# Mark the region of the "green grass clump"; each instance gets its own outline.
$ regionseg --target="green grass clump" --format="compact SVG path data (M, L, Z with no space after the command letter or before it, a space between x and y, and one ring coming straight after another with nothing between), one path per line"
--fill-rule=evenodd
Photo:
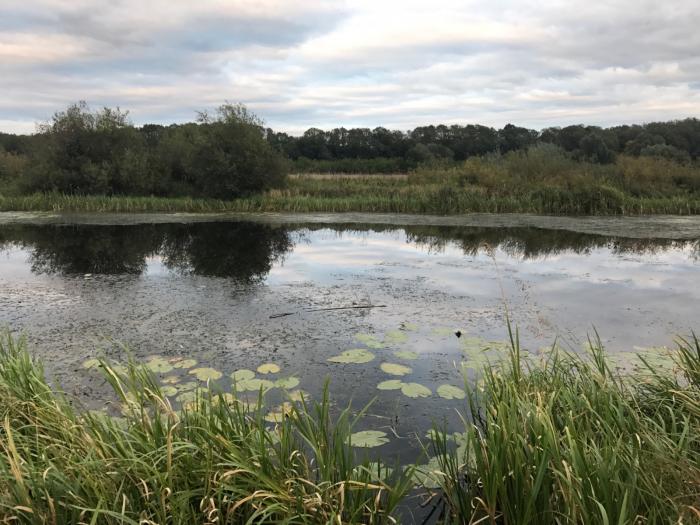
M0 523L98 523L115 524L270 523L390 523L397 504L411 486L410 472L398 471L390 481L379 481L368 463L356 458L348 441L354 420L347 410L331 420L327 395L319 404L296 406L272 431L264 421L260 405L250 413L243 403L223 395L203 395L182 411L174 411L148 371L131 364L123 374L103 363L105 375L124 407L124 419L75 409L66 396L55 392L47 382L41 364L32 359L22 343L7 336L0 345Z
M649 365L628 375L612 369L598 340L587 357L555 353L542 362L521 362L517 340L513 341L511 360L506 365L485 370L483 386L470 395L471 417L467 422L461 454L450 452L445 434L439 434L434 444L441 473L438 477L444 491L448 523L575 524L700 523L700 342L680 340L672 369L660 371Z

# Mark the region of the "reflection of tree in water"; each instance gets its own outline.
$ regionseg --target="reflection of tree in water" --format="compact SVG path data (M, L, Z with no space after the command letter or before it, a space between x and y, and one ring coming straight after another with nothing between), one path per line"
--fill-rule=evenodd
M177 271L202 275L231 278L246 283L254 283L264 278L275 262L294 246L287 230L254 223L223 223L161 224L118 226L103 226L83 225L61 226L19 225L0 227L0 247L15 243L29 251L32 271L36 273L58 273L66 275L85 274L140 274L145 270L148 257L161 255L166 266Z
M453 244L467 255L477 255L489 249L498 249L512 257L527 259L558 255L566 251L584 255L596 249L608 248L615 254L645 254L649 255L677 249L690 249L691 255L694 259L700 259L700 240L646 239L639 239L598 235L561 230L521 227L498 228L492 227L427 226L401 226L406 233L407 241L431 252L441 252ZM308 226L310 230L329 228L341 233L372 231L376 232L397 231L398 227L389 225L367 225L347 224L343 225L322 226L318 225Z
M409 242L431 251L442 251L449 245L455 245L468 255L483 253L488 247L501 250L510 256L521 258L537 258L568 252L585 254L595 249L606 248L617 254L633 253L652 254L673 249L689 249L691 258L700 259L700 240L632 239L579 233L563 230L545 230L537 228L501 228L357 225L303 225L279 227L256 223L236 222L182 224L149 224L122 226L73 225L69 226L9 225L0 227L0 247L17 244L29 250L32 270L36 273L87 274L126 274L139 275L145 270L148 257L160 255L165 266L175 271L200 275L230 278L245 283L255 283L263 279L276 261L293 248L290 232L302 228L309 230L331 229L340 233L364 233L405 230Z
M200 223L173 227L165 237L161 250L164 264L168 267L183 272L201 275L233 278L242 282L251 283L261 280L268 274L274 263L294 247L287 229L252 223L231 222L229 223Z

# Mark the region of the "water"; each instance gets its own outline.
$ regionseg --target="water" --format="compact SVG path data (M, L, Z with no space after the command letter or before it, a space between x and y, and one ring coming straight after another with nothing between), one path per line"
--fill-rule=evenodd
M100 407L110 400L98 372L83 368L87 359L101 355L124 361L124 343L138 359L188 357L223 374L218 385L228 390L231 372L273 362L282 370L261 378L295 377L301 390L317 398L327 378L338 407L351 402L357 408L377 397L359 428L385 431L391 442L377 449L385 456L407 455L436 419L454 426L465 401L439 397L438 386L462 384L462 370L471 378L487 357L499 355L507 338L505 307L519 328L523 345L534 355L557 340L562 347L580 352L595 328L611 353L628 356L649 347L672 346L674 336L698 329L697 306L700 302L700 220L693 218L581 219L492 215L451 218L372 215L151 216L0 214L0 324L27 333L34 352L43 358L52 377L88 407ZM378 390L377 385L391 378L428 388L429 397L408 398L401 390ZM328 360L350 349L366 349L375 359L363 364L342 364ZM188 369L176 369L159 375L180 377L174 386L197 380ZM380 363L398 364L411 368L406 376L393 376L380 369ZM268 394L273 405L283 400L278 388ZM327 309L369 305L376 308Z

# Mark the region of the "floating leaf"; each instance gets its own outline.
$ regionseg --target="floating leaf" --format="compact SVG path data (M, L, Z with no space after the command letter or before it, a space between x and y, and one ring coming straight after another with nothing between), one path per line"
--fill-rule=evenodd
M167 386L162 386L160 389L162 394L169 397L176 396L179 392L177 388L173 386L165 385Z
M338 363L347 363L360 364L372 361L375 357L375 355L365 349L352 349L343 352L339 355L328 359L328 361Z
M419 356L417 352L406 350L405 350L394 351L394 355L399 358L409 360L413 360L418 359Z
M144 364L148 369L154 373L167 373L173 371L173 365L164 358L159 356L153 356Z
M175 384L179 382L180 380L180 376L174 375L170 376L167 376L161 380L162 383L167 384Z
M300 380L296 377L292 377L282 378L275 381L274 385L279 388L286 389L292 389L296 387L300 384Z
M94 369L99 367L100 365L100 360L96 358L92 358L83 362L81 366L85 369Z
M464 399L466 395L464 389L456 387L452 385L447 384L443 384L437 388L437 392L439 396L445 399Z
M386 432L371 430L366 430L351 434L350 439L350 443L355 447L365 447L369 448L381 446L389 442Z
M409 331L416 331L418 330L418 326L416 324L410 323L402 323L401 326L402 329Z
M408 341L407 335L403 332L399 330L394 330L386 333L384 339L385 342L392 344L400 344L404 343Z
M310 395L306 392L302 390L296 390L288 393L288 398L292 401L298 402L310 400Z
M257 368L257 372L261 374L275 374L279 372L281 368L277 365L273 363L267 363L262 365L261 365Z
M380 349L384 347L383 343L377 340L375 336L367 334L356 334L355 337L356 340L364 344L369 348Z
M187 382L179 384L175 387L179 390L177 391L183 392L192 390L196 389L199 385L197 382L191 381L187 381Z
M401 376L408 374L412 372L411 368L403 365L385 362L380 365L381 370L388 374L392 375Z
M439 488L441 479L445 476L440 469L440 464L437 457L432 457L427 464L417 466L414 470L413 474L413 478L416 483L426 488Z
M393 380L388 380L380 382L377 386L378 389L383 390L396 390L401 389L404 383L400 380L396 379L391 379Z
M282 422L286 416L287 416L293 411L293 407L292 403L286 402L272 411L265 415L264 419L269 422L276 423Z
M432 333L439 336L445 336L452 335L454 334L456 330L451 328L443 327L436 327L432 329Z
M173 367L177 369L186 369L194 367L197 363L197 361L193 359L183 359L173 363Z
M193 375L199 379L200 381L217 380L222 377L222 373L215 369L206 367L204 368L198 368L190 370L189 374Z
M417 383L404 383L401 388L402 393L408 397L412 398L427 397L432 394L431 390L424 386Z
M252 378L254 379L245 380L237 382L236 385L237 390L244 391L258 391L261 389L266 390L274 388L274 383L268 380L262 379Z
M255 373L253 371L246 369L241 369L236 371L231 374L231 378L235 381L244 381L252 379L255 377Z
M208 390L206 389L200 389L198 390L194 390L181 393L176 397L177 401L184 405L192 402L199 398L205 397Z

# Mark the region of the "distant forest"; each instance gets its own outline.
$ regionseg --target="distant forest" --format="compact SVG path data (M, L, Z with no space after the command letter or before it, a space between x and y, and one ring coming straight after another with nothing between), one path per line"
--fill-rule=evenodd
M539 131L509 124L500 129L479 125L421 126L407 132L382 128L338 128L328 131L312 128L299 137L269 129L242 105L223 105L214 114L200 113L196 121L184 124L135 126L129 121L127 112L106 108L94 112L84 103L78 103L56 114L33 135L0 134L0 194L58 191L71 194L180 195L225 198L248 195L282 185L288 172L386 173L409 172L420 166L458 164L472 157L501 156L546 144L576 161L599 164L614 163L618 156L661 158L681 164L697 163L700 152L700 120L693 118L677 121L615 126L607 128L581 125L547 128Z

